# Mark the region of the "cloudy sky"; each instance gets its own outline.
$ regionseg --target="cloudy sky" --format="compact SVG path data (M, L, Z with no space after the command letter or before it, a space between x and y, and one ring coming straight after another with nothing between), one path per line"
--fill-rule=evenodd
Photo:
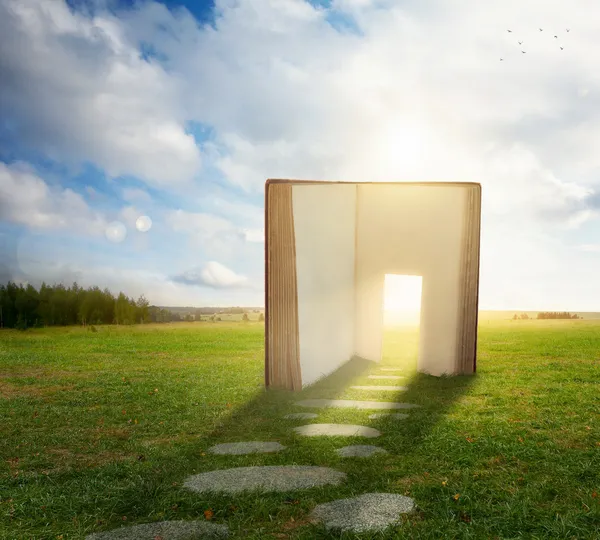
M263 191L266 178L402 181L474 181L483 184L483 212L480 305L481 309L539 309L600 310L600 71L599 5L593 0L557 1L487 0L242 0L135 2L129 0L0 0L0 279L95 284L165 305L263 305Z

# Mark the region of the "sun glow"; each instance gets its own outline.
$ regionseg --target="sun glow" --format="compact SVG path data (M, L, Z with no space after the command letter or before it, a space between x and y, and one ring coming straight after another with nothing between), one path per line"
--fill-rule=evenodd
M384 286L384 319L386 324L418 324L420 319L422 280L422 276L410 276L404 275L386 274Z

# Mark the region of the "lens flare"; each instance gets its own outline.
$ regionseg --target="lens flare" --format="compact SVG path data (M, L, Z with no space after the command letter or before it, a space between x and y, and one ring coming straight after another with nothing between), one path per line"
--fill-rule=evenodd
M149 231L152 225L152 221L151 221L150 217L144 215L137 218L136 222L136 226L137 230L141 232L145 232Z
M126 228L124 224L118 221L114 221L108 225L105 231L105 234L108 240L115 243L118 243L123 241L126 235Z

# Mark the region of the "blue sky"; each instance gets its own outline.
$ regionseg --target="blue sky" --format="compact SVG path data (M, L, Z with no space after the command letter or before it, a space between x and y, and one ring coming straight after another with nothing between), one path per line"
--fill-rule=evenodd
M354 0L216 0L212 2L160 2L120 0L0 0L0 278L40 284L41 280L104 286L163 305L263 305L263 188L268 177L358 180L481 181L484 190L480 304L483 309L600 310L600 289L595 285L600 271L600 154L600 85L594 60L600 53L600 41L593 22L600 9L593 1L580 1L576 7L533 1L524 6L515 0L501 2ZM151 228L139 227L148 217Z

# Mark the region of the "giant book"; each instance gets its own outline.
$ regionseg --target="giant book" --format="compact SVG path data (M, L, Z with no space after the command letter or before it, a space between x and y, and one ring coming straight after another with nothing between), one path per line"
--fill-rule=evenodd
M419 372L440 375L473 374L476 368L481 212L481 185L477 183L341 182L272 179L265 184L265 382L267 387L299 390L328 375L355 356L378 362L382 355L384 278L386 274L422 276L422 291L417 368Z

